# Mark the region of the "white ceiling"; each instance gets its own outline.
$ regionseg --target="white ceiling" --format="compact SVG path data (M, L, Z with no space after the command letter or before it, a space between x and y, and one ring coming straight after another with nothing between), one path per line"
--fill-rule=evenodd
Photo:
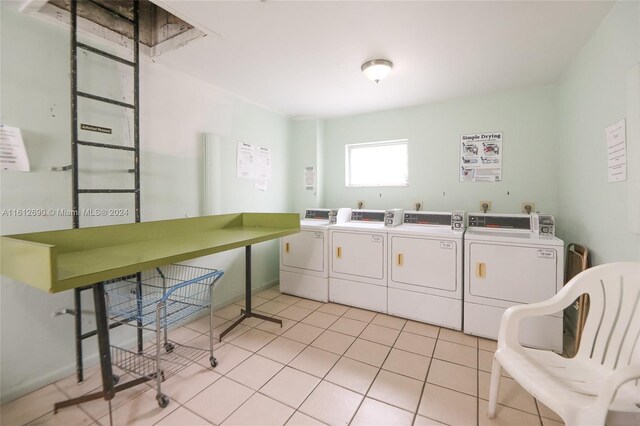
M557 80L607 14L614 2L578 1L443 1L216 1L152 0L156 3L206 32L209 36L157 58L157 62L176 68L244 98L292 117L333 117L408 106L552 83ZM364 77L360 70L361 63L374 58L386 58L395 64L389 78L376 85Z

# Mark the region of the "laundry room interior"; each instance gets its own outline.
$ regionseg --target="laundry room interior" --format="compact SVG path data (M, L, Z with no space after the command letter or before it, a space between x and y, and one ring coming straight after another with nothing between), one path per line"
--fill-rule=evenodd
M353 1L1 0L0 5L0 129L2 148L0 180L0 424L5 425L605 425L640 425L640 1Z

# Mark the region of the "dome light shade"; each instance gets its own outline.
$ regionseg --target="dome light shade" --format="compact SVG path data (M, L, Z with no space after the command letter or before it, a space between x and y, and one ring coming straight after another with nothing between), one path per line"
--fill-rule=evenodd
M367 62L362 65L361 69L365 76L371 80L377 83L388 75L393 67L393 63L391 61L384 59L375 59Z

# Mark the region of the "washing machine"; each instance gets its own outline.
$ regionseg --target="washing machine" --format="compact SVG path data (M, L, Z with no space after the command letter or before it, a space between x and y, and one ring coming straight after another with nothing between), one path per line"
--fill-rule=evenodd
M388 229L388 314L462 331L463 258L464 212L434 212L410 211L403 214L403 225Z
M349 221L344 223L331 226L330 231L331 249L329 279L329 301L385 313L387 312L387 231L384 224L385 214L384 210L353 210Z
M564 267L564 242L554 236L555 227L552 215L502 214L470 214L464 238L464 332L496 340L502 315L509 306L543 301L552 297L562 288ZM521 323L519 337L521 344L536 348L549 349L562 353L562 312L553 315L524 319Z
M324 302L328 302L329 286L328 282L329 270L329 228L332 223L342 222L349 219L350 209L333 210L329 209L306 209L304 218L300 223L300 232L281 238L280 253L280 291L288 294Z

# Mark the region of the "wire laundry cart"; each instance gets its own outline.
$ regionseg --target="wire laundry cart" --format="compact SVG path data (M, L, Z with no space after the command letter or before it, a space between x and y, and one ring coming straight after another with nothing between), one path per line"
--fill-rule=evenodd
M112 321L124 323L140 329L155 332L155 343L149 343L132 350L111 345L112 365L132 374L156 380L157 386L156 400L161 408L168 406L169 398L160 391L162 381L200 359L208 352L211 367L218 366L213 351L213 315L211 311L213 286L223 275L224 271L184 265L174 264L142 272L138 281L135 275L106 283L105 288L108 315ZM209 349L179 344L168 339L168 328L174 325L184 323L189 319L194 318L205 309L210 309Z

